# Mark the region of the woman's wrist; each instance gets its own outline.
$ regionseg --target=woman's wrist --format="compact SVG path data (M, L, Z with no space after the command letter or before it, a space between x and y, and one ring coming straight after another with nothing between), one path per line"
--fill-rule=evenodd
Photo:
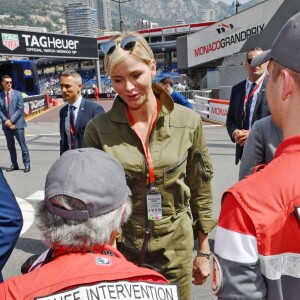
M212 252L210 251L204 251L206 252L202 251L197 251L197 257L207 257L205 258L210 259L210 258L212 254Z

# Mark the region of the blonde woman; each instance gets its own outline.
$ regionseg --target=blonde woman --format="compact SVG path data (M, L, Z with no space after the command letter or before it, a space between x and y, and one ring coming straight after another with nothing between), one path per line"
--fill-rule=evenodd
M118 94L110 111L89 121L85 131L84 142L86 147L94 147L105 151L116 157L125 169L127 182L132 192L132 215L123 228L120 249L126 258L140 265L149 265L155 268L172 282L179 283L180 299L190 299L192 275L194 284L203 284L210 273L209 259L210 251L207 234L213 229L216 223L212 218L212 198L210 181L213 173L200 117L190 109L175 104L165 90L151 81L156 73L156 64L153 53L145 39L138 35L128 34L118 36L101 46L105 56L104 65L106 73L111 77L113 87ZM193 263L193 256L194 237L198 239L198 253Z

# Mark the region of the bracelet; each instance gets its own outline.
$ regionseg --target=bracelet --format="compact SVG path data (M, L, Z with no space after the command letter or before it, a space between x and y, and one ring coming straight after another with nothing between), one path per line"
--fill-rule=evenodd
M197 256L203 257L207 257L205 258L210 259L210 256L212 256L212 252L205 253L198 251L197 254Z

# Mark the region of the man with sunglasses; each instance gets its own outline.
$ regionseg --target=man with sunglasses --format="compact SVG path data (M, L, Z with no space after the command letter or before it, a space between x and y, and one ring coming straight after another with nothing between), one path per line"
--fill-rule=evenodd
M12 89L12 78L8 75L4 75L2 78L3 91L0 95L0 118L2 121L2 128L4 132L6 139L9 152L12 164L10 168L6 170L8 172L20 169L17 160L17 154L15 144L15 136L19 144L22 152L23 163L25 167L24 171L25 173L30 172L30 160L29 151L25 141L25 136L24 129L27 125L24 118L23 114L24 108L24 101L21 92Z
M255 121L271 114L265 96L265 89L268 77L266 75L266 63L256 67L251 67L251 62L254 57L262 53L264 51L259 47L255 47L248 52L246 58L246 67L248 74L248 78L234 86L232 88L229 107L226 122L227 130L232 142L236 143L236 149L235 164L237 165L242 157L243 147L248 137L251 127Z

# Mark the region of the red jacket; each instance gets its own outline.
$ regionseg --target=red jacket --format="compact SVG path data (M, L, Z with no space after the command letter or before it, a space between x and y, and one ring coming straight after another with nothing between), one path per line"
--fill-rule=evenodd
M286 139L280 144L272 161L263 169L241 181L225 193L215 238L215 253L222 272L217 272L219 264L215 264L215 288L220 299L247 299L294 300L299 299L300 291L300 223L295 214L295 208L300 205L300 182L299 178L300 154L300 134ZM218 277L222 278L221 282L217 282Z
M156 285L149 284L152 291L155 290L155 286L160 287L168 282L163 276L156 272L145 268L140 268L125 259L122 254L110 246L106 246L96 253L65 253L55 252L55 257L49 262L27 274L10 278L0 285L0 300L32 300L47 296L45 299L82 299L78 296L83 289L87 289L83 292L86 293L93 289L97 289L103 293L111 294L117 297L117 293L125 294L125 292L132 293L142 293L139 289L139 284L142 285L141 281L152 283ZM61 297L67 290L72 297ZM174 286L166 285L165 287L174 292ZM128 287L129 282L135 282L135 287ZM101 282L106 282L100 290ZM125 288L121 292L122 284ZM49 296L55 293L54 298ZM109 253L116 256L105 255Z

